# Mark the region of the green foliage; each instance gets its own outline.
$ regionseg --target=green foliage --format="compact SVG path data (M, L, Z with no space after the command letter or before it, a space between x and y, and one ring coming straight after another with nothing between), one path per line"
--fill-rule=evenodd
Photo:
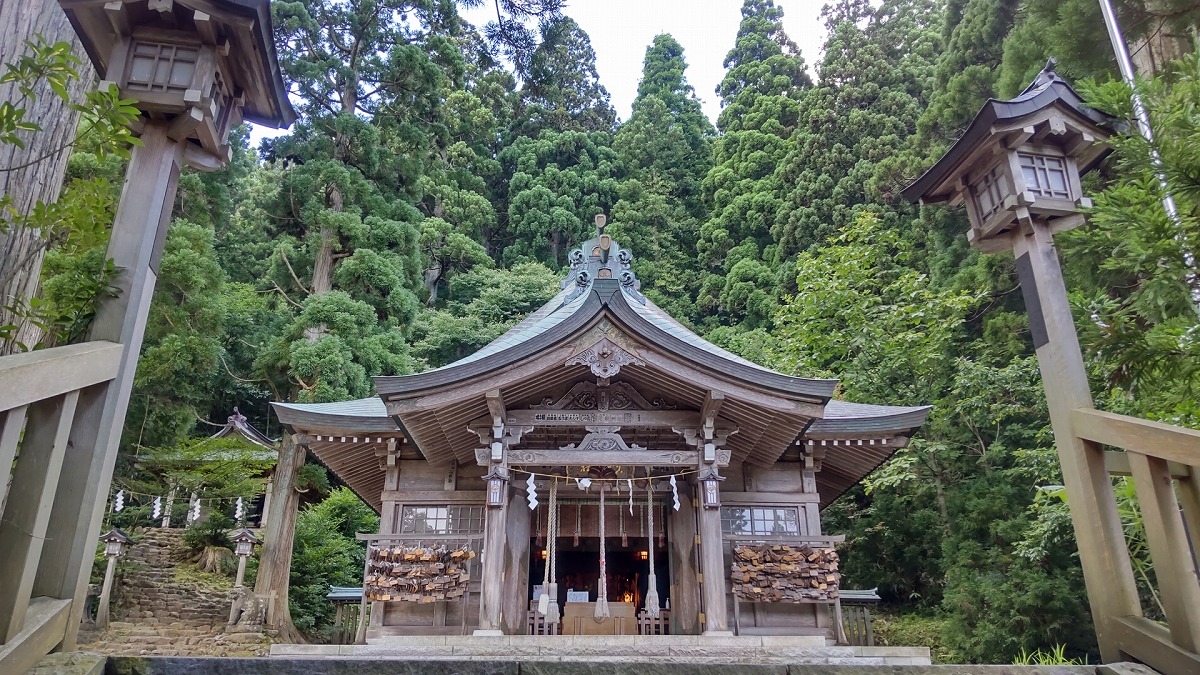
M1140 84L1138 92L1150 113L1157 140L1152 147L1134 126L1129 89L1120 83L1085 84L1083 88L1093 105L1129 121L1130 127L1112 139L1114 180L1094 196L1088 227L1064 237L1063 249L1071 279L1078 286L1073 301L1083 316L1081 341L1099 366L1106 385L1136 402L1129 412L1190 426L1200 424L1196 393L1200 390L1200 346L1197 341L1200 286L1195 264L1186 261L1200 246L1200 185L1200 123L1195 114L1195 100L1200 94L1200 60L1193 55L1157 78ZM1161 204L1164 193L1151 158L1153 151L1161 157L1161 168L1177 204L1178 218L1172 222Z
M234 527L234 521L219 510L214 510L203 520L187 528L182 535L182 540L188 551L194 554L202 553L206 548L215 547L229 549L233 549L233 543L227 532Z
M541 28L541 43L531 55L522 90L522 103L518 115L520 133L537 137L543 130L590 132L609 132L616 123L616 114L610 103L610 96L599 80L595 64L595 54L588 35L570 17L561 17L543 24Z
M1087 657L1072 658L1066 657L1066 645L1058 644L1047 650L1038 649L1031 653L1026 652L1023 648L1013 662L1016 665L1086 665L1088 661Z
M330 494L331 486L327 472L323 467L315 464L305 464L298 469L295 481L295 489L300 492L314 492L319 495Z
M945 664L962 663L963 659L943 644L942 634L950 620L944 616L909 613L894 614L886 611L873 612L873 627L877 645L886 646L929 646L932 664Z
M365 544L355 540L355 533L377 533L379 526L378 517L356 495L344 488L339 488L322 501L303 509L297 519L293 551L289 600L293 620L298 629L316 636L330 630L335 609L326 598L330 586L356 586L362 583L361 574L365 559Z
M164 494L172 489L181 494L195 493L205 498L234 498L260 494L265 486L265 474L276 461L274 453L235 437L188 439L170 446L142 450L135 460L138 473L126 479L129 488L142 493Z

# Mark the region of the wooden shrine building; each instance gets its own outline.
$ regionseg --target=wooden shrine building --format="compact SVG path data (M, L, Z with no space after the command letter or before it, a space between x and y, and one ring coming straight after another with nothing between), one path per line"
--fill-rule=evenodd
M871 405L832 400L836 381L785 376L727 352L694 334L643 296L631 267L632 253L611 239L599 217L597 235L570 254L570 273L556 297L476 354L417 375L375 378L378 397L334 404L274 403L279 419L314 456L381 514L381 532L372 539L366 572L366 592L373 601L367 638L411 634L640 633L833 635L828 608L837 598L837 559L827 551L841 538L823 533L819 511L881 464L922 425L930 408ZM551 624L537 609L543 587L561 608L561 623Z

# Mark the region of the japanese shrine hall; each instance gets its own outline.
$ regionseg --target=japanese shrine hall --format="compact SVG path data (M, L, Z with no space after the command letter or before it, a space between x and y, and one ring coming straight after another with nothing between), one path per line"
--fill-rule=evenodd
M394 635L479 634L691 634L836 635L832 618L838 592L836 556L829 553L840 537L822 533L820 511L900 449L923 423L929 409L834 401L836 380L791 377L754 364L700 338L646 298L630 266L633 254L606 235L599 217L597 235L570 254L570 272L556 297L474 355L418 375L375 377L378 397L334 403L274 403L279 418L298 442L381 515L380 533L371 537L364 584L372 603L367 640Z

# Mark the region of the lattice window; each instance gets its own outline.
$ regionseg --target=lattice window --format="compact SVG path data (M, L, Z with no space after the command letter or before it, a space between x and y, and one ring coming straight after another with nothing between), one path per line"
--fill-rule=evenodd
M1027 190L1039 196L1069 199L1070 195L1068 183L1066 162L1064 158L1037 154L1018 153L1019 162L1023 173L1025 185Z
M401 515L401 534L423 534L438 535L477 534L483 532L484 522L484 508L480 506L466 506L453 505L449 506L404 506Z
M798 512L795 507L721 507L722 530L725 535L741 536L799 535L800 531Z
M183 92L191 86L199 51L195 48L158 43L134 42L128 79L128 88L135 90L163 92Z
M1004 198L1009 193L999 165L997 165L975 183L972 190L975 195L980 221L985 221L1000 209Z

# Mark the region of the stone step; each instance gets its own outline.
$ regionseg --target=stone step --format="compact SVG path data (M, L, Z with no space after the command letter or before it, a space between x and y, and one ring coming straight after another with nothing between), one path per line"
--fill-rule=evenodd
M185 672L190 673L218 672L242 675L283 675L351 673L355 675L1051 675L1097 675L1097 666L1053 666L897 665L822 663L745 664L706 661L586 660L540 660L502 661L483 659L433 659L393 660L344 658L337 661L323 663L301 658L240 659L217 662L206 659L165 657L132 659L119 657L109 659L110 672L124 672L135 664L139 675L162 675ZM1110 672L1129 674L1145 671L1123 669Z

